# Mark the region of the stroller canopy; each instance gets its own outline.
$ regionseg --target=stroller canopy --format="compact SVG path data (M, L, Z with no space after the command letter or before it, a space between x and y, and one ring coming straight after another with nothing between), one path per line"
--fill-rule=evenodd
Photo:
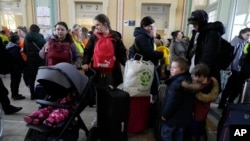
M84 90L87 85L89 78L86 76L80 73L73 65L68 63L62 62L63 63L59 63L53 66L43 66L39 67L38 73L37 76L37 80L39 83L39 80L47 80L58 84L66 88L71 88L72 86L76 89L79 94L82 94Z

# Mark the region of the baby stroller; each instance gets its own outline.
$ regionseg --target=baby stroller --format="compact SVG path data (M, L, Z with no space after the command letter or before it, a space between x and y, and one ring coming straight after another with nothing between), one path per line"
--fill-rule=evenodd
M44 107L51 106L57 108L68 108L70 112L68 117L59 124L54 127L47 126L43 124L29 124L25 125L29 128L24 141L57 141L61 140L66 141L77 141L79 134L79 130L82 129L85 131L86 135L88 134L88 130L81 117L80 118L80 114L88 105L92 94L90 87L94 85L92 85L92 79L95 74L94 70L90 70L85 75L81 74L74 66L68 63L60 63L53 66L43 66L39 68L37 76L37 81L43 86L45 90L47 95L45 99L41 100L36 100L37 103L41 105L39 109ZM61 98L65 97L64 91L68 89L74 89L77 98L74 99L74 107L63 104L55 103L54 101Z

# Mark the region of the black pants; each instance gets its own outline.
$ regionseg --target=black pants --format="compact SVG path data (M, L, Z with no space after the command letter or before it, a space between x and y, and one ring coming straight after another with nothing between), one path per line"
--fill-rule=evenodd
M35 99L35 86L36 74L29 74L28 79L28 83L30 91L31 97L34 97Z
M6 87L5 87L1 78L0 79L0 102L4 111L10 110L8 109L10 106L10 101L8 97L8 91Z
M11 93L12 95L10 96L14 97L18 95L19 93L19 87L21 80L21 76L22 76L21 72L13 70L10 74L11 82L10 83Z
M226 106L224 105L228 102L229 103L233 103L236 97L239 96L239 95L242 91L243 81L241 80L240 73L236 71L232 71L232 75L228 78L228 81L226 85L224 90L223 90L221 99L219 103L219 106Z

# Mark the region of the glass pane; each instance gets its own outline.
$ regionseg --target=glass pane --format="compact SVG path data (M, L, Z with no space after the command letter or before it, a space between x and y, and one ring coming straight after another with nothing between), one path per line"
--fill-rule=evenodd
M235 18L234 24L242 24L243 25L245 21L246 15L247 14L243 14L241 15L237 15Z
M14 31L16 30L17 26L22 26L23 24L23 22L22 15L8 14L0 14L0 17L1 25L7 27L9 30Z
M217 12L218 11L214 10L208 13L209 21L209 22L213 22L216 21L217 16Z

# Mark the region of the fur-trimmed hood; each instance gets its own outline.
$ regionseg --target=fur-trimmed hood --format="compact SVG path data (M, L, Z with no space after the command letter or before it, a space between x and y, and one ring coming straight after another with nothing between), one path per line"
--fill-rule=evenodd
M204 102L208 103L206 102L211 102L215 100L217 97L219 93L219 84L217 80L213 77L211 77L212 88L210 92L208 93L204 93L200 91L199 92L199 88L200 88L198 84L192 83L183 82L182 85L185 88L196 91L198 92L195 94L195 98L200 101Z

